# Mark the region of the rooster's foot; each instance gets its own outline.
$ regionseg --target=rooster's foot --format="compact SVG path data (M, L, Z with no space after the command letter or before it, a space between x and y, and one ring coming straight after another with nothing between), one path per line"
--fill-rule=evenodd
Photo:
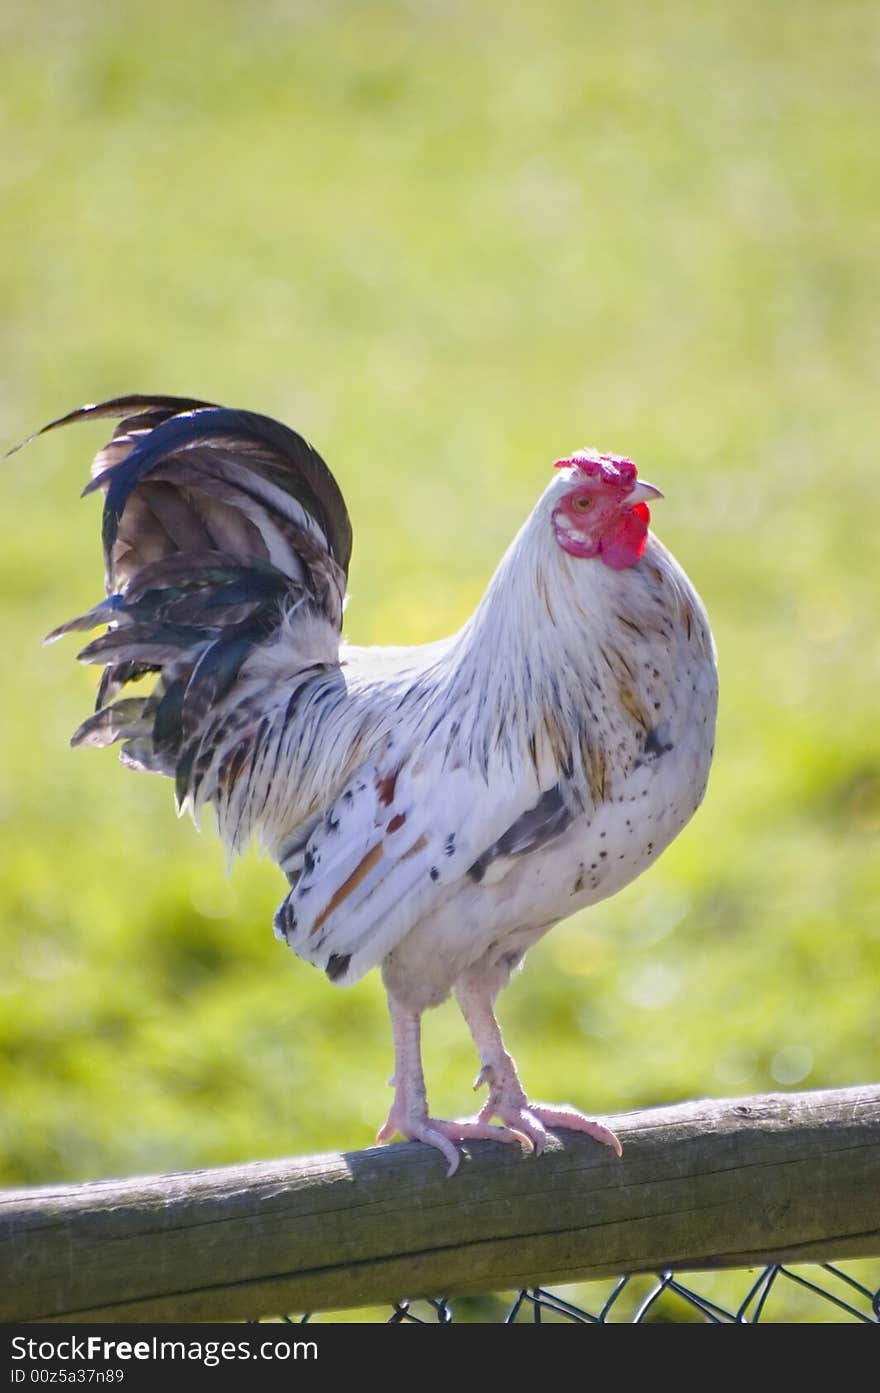
M615 1133L605 1125L589 1118L569 1105L553 1105L529 1102L514 1073L512 1077L502 1070L498 1077L490 1065L482 1068L473 1087L489 1084L489 1097L478 1115L479 1121L485 1123L494 1117L500 1119L507 1129L526 1137L537 1155L543 1152L547 1139L547 1130L572 1130L585 1133L613 1150L619 1158L622 1153L621 1144Z
M525 1133L507 1126L490 1125L483 1117L475 1119L446 1120L431 1118L424 1114L409 1113L393 1105L376 1138L377 1143L385 1143L398 1133L406 1139L419 1141L432 1146L441 1152L448 1164L447 1177L451 1177L457 1170L460 1162L460 1152L454 1143L474 1139L521 1143L529 1140Z

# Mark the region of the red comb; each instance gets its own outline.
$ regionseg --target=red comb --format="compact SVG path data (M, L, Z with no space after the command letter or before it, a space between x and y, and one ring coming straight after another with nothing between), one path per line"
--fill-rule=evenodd
M572 456L556 460L553 468L576 467L587 475L610 485L625 486L630 489L637 479L637 469L632 460L627 457L610 454L603 454L593 448L574 452Z

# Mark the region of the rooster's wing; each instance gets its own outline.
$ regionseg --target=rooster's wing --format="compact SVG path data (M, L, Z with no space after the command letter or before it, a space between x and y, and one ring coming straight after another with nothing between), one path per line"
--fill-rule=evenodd
M331 979L341 984L356 980L383 959L422 918L430 915L464 883L487 887L497 884L524 855L539 851L564 833L577 813L575 790L564 781L541 790L533 767L524 762L519 776L488 783L478 771L465 767L448 768L430 749L408 758L390 750L383 760L360 769L313 831L306 844L292 847L285 863L293 888L276 915L276 931L302 957L325 970Z

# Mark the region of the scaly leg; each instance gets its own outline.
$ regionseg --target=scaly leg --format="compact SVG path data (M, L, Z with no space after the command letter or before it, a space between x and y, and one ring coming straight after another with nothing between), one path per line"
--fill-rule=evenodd
M506 1142L519 1142L525 1139L510 1128L490 1125L485 1118L448 1121L429 1117L424 1076L421 1061L419 1013L406 1010L389 993L388 998L393 1033L395 1069L391 1083L396 1092L387 1118L377 1135L377 1143L388 1142L397 1132L409 1140L417 1140L435 1147L442 1153L448 1164L447 1176L452 1176L459 1166L460 1154L454 1142L472 1139L485 1139Z
M519 1080L514 1060L506 1050L493 1007L498 988L490 973L474 973L463 977L456 986L456 996L477 1048L482 1066L473 1087L488 1084L489 1096L478 1116L482 1123L496 1116L511 1130L526 1135L537 1155L543 1151L547 1140L546 1128L574 1130L584 1132L611 1148L620 1156L622 1150L619 1140L609 1128L587 1117L572 1107L529 1102Z

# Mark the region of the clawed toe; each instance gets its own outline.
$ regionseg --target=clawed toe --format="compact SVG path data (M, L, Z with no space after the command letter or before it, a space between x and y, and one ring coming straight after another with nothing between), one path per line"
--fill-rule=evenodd
M458 1168L460 1161L460 1153L455 1143L470 1140L488 1140L507 1143L519 1143L530 1140L525 1134L505 1125L494 1125L481 1117L469 1119L447 1120L427 1117L411 1118L396 1116L393 1108L377 1135L377 1143L389 1142L397 1133L408 1140L418 1141L432 1146L441 1152L448 1164L447 1177L452 1176Z
M571 1130L583 1132L621 1156L622 1149L618 1138L607 1126L585 1116L572 1107L541 1104L516 1105L490 1097L476 1118L447 1120L423 1116L402 1116L392 1109L376 1137L377 1143L387 1143L397 1134L408 1140L419 1141L440 1151L447 1163L447 1177L454 1175L460 1164L460 1152L456 1143L472 1140L484 1140L525 1145L539 1157L546 1147L548 1131ZM489 1120L494 1117L500 1119L501 1125L494 1124Z
M545 1150L548 1131L569 1130L578 1131L611 1148L619 1158L622 1153L621 1144L615 1133L605 1125L589 1118L572 1107L565 1105L550 1105L510 1099L499 1095L500 1091L490 1087L490 1096L479 1115L480 1120L486 1122L493 1117L500 1119L507 1127L525 1139L538 1156Z
M540 1119L527 1108L510 1107L497 1103L491 1096L479 1113L480 1121L486 1122L493 1117L500 1118L507 1128L526 1144L535 1155L539 1155L546 1149L547 1133Z
M543 1125L552 1130L573 1130L587 1134L600 1143L611 1148L619 1158L622 1154L622 1145L614 1132L602 1123L589 1118L572 1107L564 1105L531 1104L529 1110L531 1114L540 1119Z

